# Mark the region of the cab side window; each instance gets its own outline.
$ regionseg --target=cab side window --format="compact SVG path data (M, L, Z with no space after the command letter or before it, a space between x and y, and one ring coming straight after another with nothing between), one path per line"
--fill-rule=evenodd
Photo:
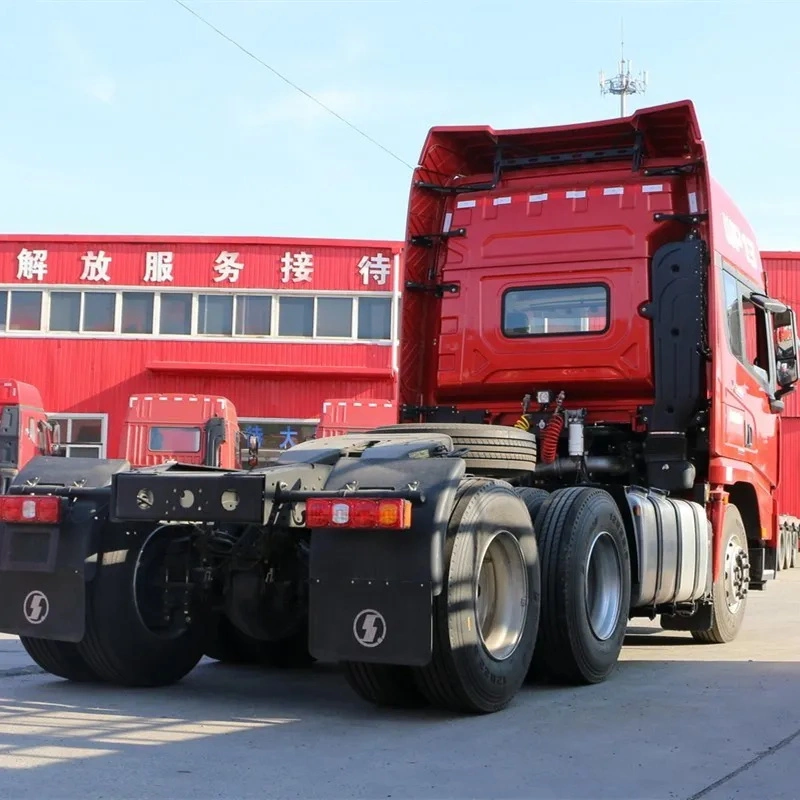
M750 299L751 289L728 272L723 272L723 279L728 337L731 350L738 360L768 389L770 384L770 356L767 329L768 320L764 311L753 304Z

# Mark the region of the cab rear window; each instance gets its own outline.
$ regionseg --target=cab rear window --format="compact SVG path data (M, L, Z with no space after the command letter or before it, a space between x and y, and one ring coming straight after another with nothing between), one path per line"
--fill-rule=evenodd
M201 429L196 427L182 427L161 426L151 428L149 436L149 448L151 452L196 453L200 451L201 437Z
M522 287L509 290L503 295L502 310L502 332L507 338L573 334L602 333L608 329L609 319L609 299L607 286L600 284L584 285L562 285L555 287Z

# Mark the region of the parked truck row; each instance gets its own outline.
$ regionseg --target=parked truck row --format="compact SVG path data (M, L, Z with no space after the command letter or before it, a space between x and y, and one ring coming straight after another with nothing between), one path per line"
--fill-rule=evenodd
M456 712L489 713L504 708L527 681L598 684L615 670L629 618L658 618L665 629L688 631L699 644L729 643L740 631L749 597L795 559L799 509L779 509L775 495L781 472L781 412L799 377L794 310L769 294L755 236L740 211L712 177L693 103L684 101L639 111L624 119L509 131L480 127L439 127L429 131L412 183L408 208L399 370L400 402L393 423L306 440L260 466L158 463L35 456L12 477L0 510L0 631L19 634L34 659L48 672L72 680L155 687L183 679L205 653L235 656L256 642L274 662L338 661L353 691L373 704L404 707L432 705Z

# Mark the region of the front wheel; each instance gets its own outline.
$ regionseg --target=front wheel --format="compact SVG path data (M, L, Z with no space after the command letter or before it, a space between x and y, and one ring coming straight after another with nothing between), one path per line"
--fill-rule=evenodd
M417 684L432 705L454 711L473 713L488 713L500 710L511 701L525 680L537 635L540 605L540 572L537 545L529 513L524 503L508 484L481 479L468 479L461 484L449 522L445 545L445 588L434 600L433 619L433 655L429 665L414 670Z
M723 525L723 573L719 581L715 582L712 592L713 598L711 625L708 629L700 631L692 631L692 635L695 640L704 643L727 643L736 638L742 625L746 609L749 584L749 563L746 533L740 512L735 505L726 504Z

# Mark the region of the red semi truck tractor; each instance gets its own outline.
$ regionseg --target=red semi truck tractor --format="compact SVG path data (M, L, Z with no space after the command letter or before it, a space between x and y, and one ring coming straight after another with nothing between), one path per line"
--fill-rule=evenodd
M134 469L124 460L35 459L13 480L1 518L0 631L18 634L42 668L64 678L149 686L176 682L194 667L218 630L218 612L239 632L263 642L304 642L312 658L340 663L352 689L369 702L397 707L430 704L457 712L494 712L506 706L527 681L596 684L613 674L630 618L659 616L663 628L687 631L701 644L734 640L747 610L749 591L773 577L783 520L775 499L784 398L798 380L794 313L768 293L753 231L709 173L706 150L691 101L641 110L626 118L549 128L497 131L487 127L433 128L414 174L408 212L400 363L401 407L396 424L302 442L262 468L241 471L168 465Z
M4 493L7 486L18 473L20 468L33 458L40 455L54 455L59 451L60 429L51 425L44 410L40 392L35 386L19 381L8 379L0 379L0 494Z
M227 397L178 393L154 393L130 396L122 434L121 452L130 463L137 466L151 466L174 460L184 464L204 465L230 469L241 467L242 438L235 406Z

